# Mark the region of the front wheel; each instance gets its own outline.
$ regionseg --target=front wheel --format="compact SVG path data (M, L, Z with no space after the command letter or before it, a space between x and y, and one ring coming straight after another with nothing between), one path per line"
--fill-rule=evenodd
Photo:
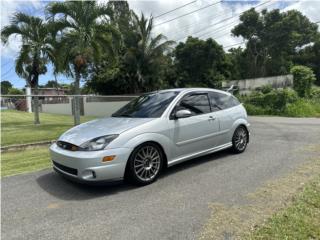
M141 145L134 150L131 155L129 159L128 165L126 171L127 179L136 184L141 185L146 185L151 183L155 181L159 174L163 164L163 155L161 150L156 144L152 143L147 143Z
M235 153L240 153L244 152L248 143L248 140L249 138L247 129L243 126L238 126L240 127L237 127L234 133L232 140L232 144L233 144L232 148Z

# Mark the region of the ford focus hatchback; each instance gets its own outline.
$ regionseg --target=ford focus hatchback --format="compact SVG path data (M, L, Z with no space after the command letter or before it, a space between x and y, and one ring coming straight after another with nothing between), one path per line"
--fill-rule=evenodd
M238 154L244 151L249 141L249 125L246 111L236 98L229 93L213 89L195 88L193 89L172 89L148 93L134 99L116 112L112 116L91 121L72 128L60 136L57 142L50 147L53 168L58 172L74 180L87 181L113 181L126 178L137 184L143 185L151 183L157 179L162 169L193 158L225 149L230 148Z

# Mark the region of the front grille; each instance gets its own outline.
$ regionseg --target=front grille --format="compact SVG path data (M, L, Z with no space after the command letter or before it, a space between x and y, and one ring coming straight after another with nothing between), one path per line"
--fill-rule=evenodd
M70 174L77 176L77 171L78 173L77 169L71 168L60 164L54 161L53 162L54 166L55 166L59 169Z
M57 145L61 148L66 150L75 151L79 150L79 147L73 144L67 142L61 141L57 141Z

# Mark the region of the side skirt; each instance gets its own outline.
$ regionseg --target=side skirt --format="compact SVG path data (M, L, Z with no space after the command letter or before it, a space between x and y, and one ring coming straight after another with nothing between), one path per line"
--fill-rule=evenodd
M198 152L194 153L181 157L174 159L169 162L168 163L168 167L172 166L179 163L198 157L212 153L222 150L232 147L232 142L230 142L216 147L205 150Z

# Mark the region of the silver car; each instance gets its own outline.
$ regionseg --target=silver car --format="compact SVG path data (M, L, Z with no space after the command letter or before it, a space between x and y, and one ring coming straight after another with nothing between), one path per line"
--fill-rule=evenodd
M53 168L58 172L74 180L87 181L113 181L123 179L128 179L133 182L140 185L148 184L156 180L162 169L193 158L225 149L230 148L238 154L244 151L249 141L249 125L246 110L232 94L223 91L201 88L188 88L186 89L174 89L157 91L145 94L133 100L117 111L112 116L91 121L72 128L60 136L57 142L50 147Z

